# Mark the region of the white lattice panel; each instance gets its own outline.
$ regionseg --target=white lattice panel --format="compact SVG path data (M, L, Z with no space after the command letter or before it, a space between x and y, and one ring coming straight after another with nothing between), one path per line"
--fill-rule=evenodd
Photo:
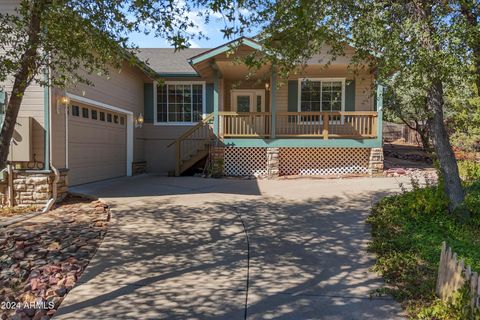
M368 173L370 149L366 148L279 148L279 167L280 175L340 175L358 173Z
M249 176L253 175L256 176L265 175L267 172L267 155L266 148L246 148L226 147L224 157L224 174L228 176Z

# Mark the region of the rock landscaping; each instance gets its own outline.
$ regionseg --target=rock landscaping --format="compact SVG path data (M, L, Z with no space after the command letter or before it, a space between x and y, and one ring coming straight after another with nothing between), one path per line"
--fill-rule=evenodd
M66 295L73 287L95 253L107 230L110 216L107 205L99 201L69 195L58 207L48 213L36 217L7 227L0 231L0 319L27 319L44 320L49 319L53 316Z

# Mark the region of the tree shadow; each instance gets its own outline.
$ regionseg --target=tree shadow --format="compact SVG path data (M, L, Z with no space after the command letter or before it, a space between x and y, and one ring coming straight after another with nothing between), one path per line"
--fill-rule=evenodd
M402 308L388 297L372 297L370 292L383 286L382 280L368 270L375 258L367 253L370 231L365 222L372 199L385 196L388 192L360 191L321 196L314 199L296 199L279 197L251 196L257 181L243 181L248 196L224 199L220 196L207 198L199 205L185 194L180 200L169 197L140 197L129 203L125 202L114 206L112 225L100 248L76 287L66 298L54 319L106 319L114 317L121 319L244 319L247 271L249 276L247 319L392 319L401 318ZM241 218L245 222L250 242L250 261L247 261L247 244ZM222 181L217 180L218 187L213 185L211 190L226 190Z

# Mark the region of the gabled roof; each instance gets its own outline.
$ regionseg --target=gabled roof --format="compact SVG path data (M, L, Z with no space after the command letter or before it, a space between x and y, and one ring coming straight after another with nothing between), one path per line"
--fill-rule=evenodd
M138 53L136 54L139 59L143 61L152 69L156 71L158 75L163 76L161 75L178 76L180 77L185 76L197 76L196 72L188 62L189 58L193 56L198 55L211 49L207 49L189 48L175 52L175 49L171 48L140 48Z
M190 58L189 61L190 65L194 65L217 55L229 51L233 47L241 45L245 45L250 47L256 50L261 50L262 46L257 42L250 38L244 37L240 37L240 38L233 40L215 48L207 50L197 55Z

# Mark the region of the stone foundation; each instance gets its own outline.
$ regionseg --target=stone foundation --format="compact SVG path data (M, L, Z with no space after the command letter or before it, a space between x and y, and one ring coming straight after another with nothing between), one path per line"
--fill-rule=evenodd
M13 190L14 206L25 206L29 205L44 206L53 195L53 182L55 178L53 171L47 172L32 170L13 170ZM66 195L68 191L67 174L69 170L61 170L59 180L57 183L57 201L62 200ZM3 193L3 204L8 204L8 175L7 175L6 180L7 184L1 192Z
M280 170L279 169L279 148L271 147L273 148L267 148L267 178L270 179L275 179L279 177Z
M370 174L374 174L383 173L384 165L384 161L383 148L372 148L370 152L369 165L369 170Z

